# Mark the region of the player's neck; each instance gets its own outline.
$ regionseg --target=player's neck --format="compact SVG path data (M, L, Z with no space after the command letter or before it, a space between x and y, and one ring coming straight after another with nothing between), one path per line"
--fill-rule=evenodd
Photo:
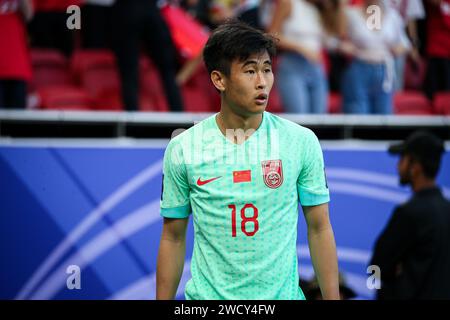
M226 130L229 129L234 129L232 130L241 129L247 131L248 129L252 129L257 130L261 123L263 118L262 114L258 114L249 116L242 116L231 111L226 108L221 108L221 109L216 118L216 121L220 129L225 136L226 134Z
M429 189L435 187L436 185L436 183L434 179L430 179L422 176L422 177L419 178L414 180L411 184L411 186L414 192L416 193L421 191L425 189Z

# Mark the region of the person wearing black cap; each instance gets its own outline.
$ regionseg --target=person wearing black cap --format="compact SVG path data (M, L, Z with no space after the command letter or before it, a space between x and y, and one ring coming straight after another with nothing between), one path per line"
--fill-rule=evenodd
M375 246L370 264L379 266L381 274L381 288L377 292L377 299L383 300L390 299L450 299L450 202L442 194L435 180L440 167L441 157L445 150L443 141L430 133L419 131L409 136L404 142L389 147L389 152L400 156L398 164L398 171L401 185L410 185L414 193L411 199L405 203L396 207L387 225L377 240Z

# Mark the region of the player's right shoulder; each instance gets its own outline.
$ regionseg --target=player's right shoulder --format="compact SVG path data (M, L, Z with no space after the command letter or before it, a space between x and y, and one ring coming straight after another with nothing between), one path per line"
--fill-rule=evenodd
M201 141L204 137L206 131L211 128L211 122L214 116L211 116L195 124L191 127L187 129L178 129L170 140L166 148L166 156L175 157L175 155L178 159L191 158L195 153L197 148L202 145Z
M189 128L187 129L179 129L175 130L169 142L168 147L170 146L172 147L178 145L182 145L186 144L196 138L197 138L198 133L207 128L207 125L210 120L210 117L207 118L195 124Z

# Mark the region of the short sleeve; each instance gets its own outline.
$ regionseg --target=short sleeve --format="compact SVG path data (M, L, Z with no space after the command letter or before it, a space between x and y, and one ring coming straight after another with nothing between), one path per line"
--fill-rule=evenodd
M167 147L164 155L163 168L163 176L160 207L161 209L161 216L168 218L187 218L191 212L190 199L190 187L188 181L185 162L183 160L183 155L181 146L172 140Z
M404 24L401 17L397 12L393 10L393 11L390 12L392 16L394 26L393 29L396 33L396 35L392 40L391 45L396 45L401 44L404 48L409 49L411 48L411 44L409 39L404 28Z
M406 12L406 16L408 20L415 19L421 19L425 18L425 12L423 4L421 0L409 0L407 3Z
M300 202L302 206L313 206L322 204L330 201L329 191L326 179L323 156L321 147L317 137L312 131L310 131L303 146L302 155L301 170L297 182L297 189Z

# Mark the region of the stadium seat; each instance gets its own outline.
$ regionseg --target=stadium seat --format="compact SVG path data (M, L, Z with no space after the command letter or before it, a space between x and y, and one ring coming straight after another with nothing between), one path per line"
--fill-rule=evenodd
M450 92L440 92L435 94L433 101L433 105L435 113L440 114L446 115L450 115Z
M187 112L211 112L209 98L208 94L205 90L201 90L201 88L189 86L190 85L186 85L182 87L182 94L184 106L184 110Z
M429 102L425 96L419 91L403 91L395 94L394 99L394 114L401 115L430 115L434 113Z
M169 111L169 107L168 104L157 68L154 65L152 61L145 56L141 56L139 69L140 71L140 109L143 111Z
M92 110L94 102L87 92L83 89L72 86L50 86L43 88L38 91L39 103L39 107L42 109L65 110Z
M71 71L75 77L77 81L81 81L81 77L83 73L87 70L97 67L98 65L103 66L112 66L116 68L115 56L112 52L108 50L98 49L81 49L74 52L70 61L70 65Z
M268 104L266 110L273 113L283 113L284 110L282 104L281 98L278 91L276 86L274 85L270 93L269 98Z
M31 57L33 72L33 78L30 84L30 91L34 91L47 86L58 85L71 85L72 83L67 59L63 54L56 50L50 49L31 49Z
M211 81L210 75L207 70L205 65L202 62L197 73L198 85L202 87L202 89L208 92L209 101L210 105L210 112L219 112L220 110L221 100L220 95L217 90L214 86Z
M124 108L121 95L119 90L104 90L98 94L97 95L94 99L94 109L96 110L107 111L122 111L125 109Z
M280 94L277 87L276 83L274 81L274 83L270 92L269 99L266 110L273 113L282 113L285 111L284 110ZM275 75L275 81L276 81L277 70L279 61L277 56L274 56L272 60L272 69Z
M112 52L105 50L79 50L73 54L71 62L71 70L78 84L86 90L95 101L95 108L103 110L123 110L122 103L120 97L120 80L116 64L115 57Z
M209 75L203 63L198 66L196 72L192 76L182 87L182 92L184 105L186 112L216 112L220 110L220 96L211 82Z

